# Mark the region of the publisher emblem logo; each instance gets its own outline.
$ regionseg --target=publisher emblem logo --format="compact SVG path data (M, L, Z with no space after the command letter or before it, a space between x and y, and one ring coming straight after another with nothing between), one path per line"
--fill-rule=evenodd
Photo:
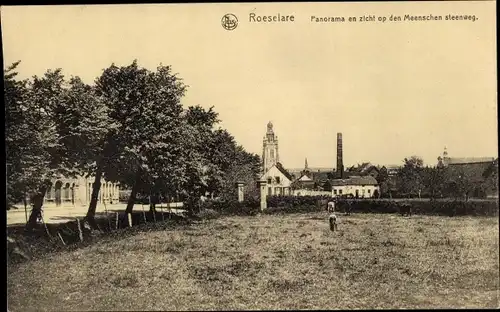
M224 29L229 30L233 30L237 27L238 23L238 19L237 18L234 14L228 13L229 14L225 14L222 18L221 23Z

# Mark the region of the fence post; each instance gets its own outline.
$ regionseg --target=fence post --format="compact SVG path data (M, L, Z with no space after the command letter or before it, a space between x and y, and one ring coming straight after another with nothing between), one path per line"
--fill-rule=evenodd
M240 182L240 181L236 183L237 190L238 194L238 202L243 202L244 200L244 182Z
M260 190L260 205L261 211L264 211L266 208L267 210L267 190L266 186L267 182L265 180L261 180L257 182L259 186Z

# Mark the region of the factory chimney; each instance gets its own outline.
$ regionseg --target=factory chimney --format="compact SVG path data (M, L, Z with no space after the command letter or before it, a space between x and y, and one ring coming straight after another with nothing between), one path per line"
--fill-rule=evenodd
M344 175L343 156L342 137L342 133L337 133L337 165L336 167L337 173L336 175L338 179L343 179Z

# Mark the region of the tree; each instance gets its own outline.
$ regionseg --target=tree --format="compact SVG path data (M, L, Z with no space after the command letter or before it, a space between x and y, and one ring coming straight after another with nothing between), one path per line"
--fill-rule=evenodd
M229 167L225 171L222 177L223 183L220 191L226 199L237 197L235 185L238 182L243 182L246 186L246 195L255 195L257 192L257 182L260 170L260 156L246 152L242 146L237 145L235 151L235 156L234 160Z
M386 194L390 191L389 188L389 177L387 169L384 165L383 167L380 168L380 169L376 179L378 184L379 184L381 194Z
M472 194L475 188L475 182L474 184L471 178L471 177L465 170L459 169L458 175L457 178L456 177L454 181L456 184L456 189L460 195L464 196L464 199L467 201Z
M73 176L95 174L95 178L93 191L91 195L91 206L93 207L87 215L87 220L93 224L99 188L102 176L102 166L97 165L102 161L96 155L101 156L108 138L107 134L116 129L117 125L108 115L108 109L104 102L97 94L95 88L83 83L79 77L72 77L69 82L69 86L64 94L63 99L55 108L54 117L57 131L60 137L60 146L65 147L58 152L58 155L63 156L62 160L66 160L65 166L73 170Z
M57 153L62 156L61 160L66 162L64 165L75 170L79 174L90 173L95 166L96 155L100 155L102 151L106 138L106 133L116 128L116 124L108 117L108 110L104 102L98 98L94 88L86 84L78 77L72 77L68 83L68 87L65 91L61 101L55 107L53 118L55 122L56 130L59 136L60 149Z
M482 176L485 180L484 183L484 189L488 190L490 192L498 192L498 158L491 163L491 165L483 172Z
M441 197L444 191L446 177L445 174L445 169L441 167L437 166L438 167L425 167L423 170L423 183L432 198Z
M97 161L96 178L93 191L92 200L89 206L88 216L92 216L95 212L95 208L100 185L100 174L104 174L109 181L117 181L132 187L126 210L127 213L131 212L138 192L148 193L153 187L179 189L185 178L187 158L191 150L185 151L182 143L190 139L181 115L183 111L180 99L185 93L186 87L178 76L172 73L171 67L161 65L153 72L139 66L135 60L130 66L118 67L113 64L96 80L96 92L108 106L108 116L118 125L109 130L106 136L105 146Z
M398 172L398 176L401 190L406 194L411 195L417 195L419 199L424 186L423 181L423 174L422 176L423 168L423 160L417 156L412 156L412 157L404 159L404 164L400 171Z
M184 115L187 139L183 141L183 150L189 153L186 157L186 180L183 186L184 193L188 200L188 207L192 207L197 206L198 199L207 192L209 188L215 181L212 177L218 175L218 169L214 161L213 149L219 147L213 142L214 138L213 128L219 122L217 113L210 107L207 111L200 106L191 106L185 111Z
M70 175L74 172L66 167L68 163L66 148L58 129L55 116L57 107L61 106L64 99L64 78L60 69L47 71L43 77L34 76L32 80L16 81L15 78L17 74L14 70L20 62L16 62L5 71L6 132L7 162L10 166L8 174L8 184L10 189L17 189L30 196L33 206L32 212L27 223L27 230L34 229L38 217L41 213L41 209L46 191L51 179L59 175Z
M27 155L25 151L26 147L24 143L31 138L31 129L26 121L30 118L27 102L27 81L18 81L15 79L17 75L16 69L20 62L16 62L4 70L4 88L5 114L5 128L7 176L7 209L12 205L21 202L25 197L25 193L28 189L30 184L39 185L38 181L27 181L24 173L26 157Z

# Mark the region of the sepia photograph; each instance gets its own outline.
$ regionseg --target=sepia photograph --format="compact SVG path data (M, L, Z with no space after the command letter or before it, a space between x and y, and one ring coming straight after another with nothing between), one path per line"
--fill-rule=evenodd
M345 2L204 3L75 5L16 5L0 7L5 117L7 311L139 311L457 309L500 308L496 1L405 1Z

